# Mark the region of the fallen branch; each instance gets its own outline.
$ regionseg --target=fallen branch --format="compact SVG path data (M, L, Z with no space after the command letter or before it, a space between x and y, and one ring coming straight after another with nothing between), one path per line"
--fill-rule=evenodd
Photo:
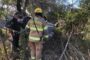
M71 37L73 32L73 30L72 30L68 38L67 42L63 51L59 59L60 60L61 60L66 51L67 48Z

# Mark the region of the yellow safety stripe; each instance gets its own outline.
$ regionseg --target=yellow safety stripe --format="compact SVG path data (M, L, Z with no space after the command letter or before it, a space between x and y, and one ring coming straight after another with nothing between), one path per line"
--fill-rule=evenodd
M36 37L30 36L29 39L33 41L40 41L40 37ZM43 37L47 38L50 36L46 35Z
M36 28L34 27L30 27L30 30L35 31L36 31ZM38 27L40 28L38 28L37 26L38 31L43 31L43 28ZM45 25L44 30L47 30L48 27L46 26Z
M34 40L35 41L39 41L40 39L40 37L37 37L29 36L29 39L33 41Z
M30 30L35 31L36 31L36 28L34 27L30 27ZM43 31L43 29L41 28L37 28L38 31Z
M46 35L43 37L47 38L50 36Z
M44 30L47 30L48 28L48 26L46 26L45 25Z

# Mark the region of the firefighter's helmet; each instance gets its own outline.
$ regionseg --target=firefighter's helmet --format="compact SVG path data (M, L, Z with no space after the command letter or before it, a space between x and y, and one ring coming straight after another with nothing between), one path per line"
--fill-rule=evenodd
M41 8L37 8L33 11L36 13L42 13L43 12Z

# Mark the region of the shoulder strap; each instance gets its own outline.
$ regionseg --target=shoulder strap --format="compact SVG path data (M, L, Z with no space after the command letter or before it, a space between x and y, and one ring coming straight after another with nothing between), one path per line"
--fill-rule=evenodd
M42 41L45 33L44 32L44 27L46 26L42 25L43 31L42 32L42 36L40 38L41 42Z

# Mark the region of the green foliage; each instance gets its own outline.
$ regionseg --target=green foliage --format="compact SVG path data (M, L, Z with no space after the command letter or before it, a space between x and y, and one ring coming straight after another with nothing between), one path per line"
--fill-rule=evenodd
M0 19L1 19L5 16L4 9L2 7L0 10Z
M0 36L3 37L4 35L1 29L0 30Z
M58 18L57 13L53 12L49 12L47 17L50 22L56 22L57 18Z
M2 0L2 3L5 4L11 4L16 2L16 0Z
M90 17L90 0L84 0L86 1L82 0L81 4L82 2L83 4L82 3L80 9L75 9L71 8L65 9L65 6L63 5L58 5L53 2L49 3L46 3L45 0L40 0L39 2L44 4L44 7L42 7L47 14L45 15L47 15L47 19L51 22L55 23L59 21L60 20L64 20L66 24L63 29L60 29L60 26L56 27L56 34L57 32L59 37L60 35L58 34L62 32L61 31L65 30L64 33L69 32L73 29L74 31L74 33L72 34L77 33L82 33L80 32L85 31L85 26L88 21L88 17ZM90 48L89 45L90 47L90 41L88 40L83 40L81 39L77 41L78 43L76 44L80 45L81 48L79 49L84 50ZM25 52L24 49L26 46L27 45L24 45L27 40L25 37L25 34L23 34L21 35L22 39L21 37L22 42L21 40L21 45L23 46L22 50L24 50L20 53L24 56L26 54L22 52ZM14 2L17 0L3 0L4 5L5 4L9 4ZM0 17L3 16L7 15L6 14L4 10L2 9L0 9ZM28 10L31 11L31 8L32 10L30 3L28 6ZM36 3L38 2L36 2L35 1L33 9L34 8L38 6ZM77 34L77 35L76 39L77 38L81 37L79 36L83 34ZM75 39L73 39L73 43L75 43ZM48 8L52 9L51 10L50 12ZM0 35L2 33L0 29ZM24 58L23 56L22 60Z

